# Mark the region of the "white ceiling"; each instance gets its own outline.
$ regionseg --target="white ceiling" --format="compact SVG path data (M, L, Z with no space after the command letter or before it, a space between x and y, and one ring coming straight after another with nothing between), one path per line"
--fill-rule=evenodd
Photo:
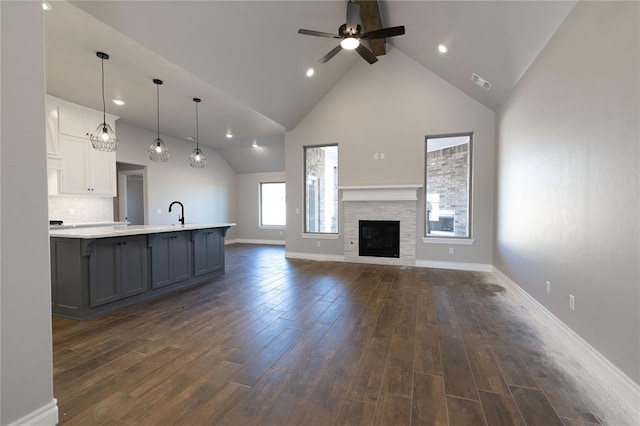
M156 131L155 103L156 88L151 79L160 78L165 82L160 89L161 111L161 133L182 139L195 133L195 108L191 98L200 96L200 143L217 148L238 173L282 170L284 131L293 128L348 71L360 57L354 52L342 52L324 65L316 61L336 45L336 40L298 35L297 28L304 28L334 33L345 20L345 1L264 1L117 1L51 2L53 9L45 14L47 90L52 95L101 110L100 83L100 60L94 55L99 49L112 56L105 64L105 82L108 101L116 96L127 101L123 108L108 103L106 111L120 116L122 121ZM576 1L420 1L380 0L383 27L405 25L407 34L387 40L390 44L493 110L499 106L574 6ZM488 93L469 80L474 72L493 84ZM444 55L437 53L437 45L442 42L448 45L450 51ZM249 148L254 139L266 149L261 152ZM304 75L308 67L315 67L316 74L310 79ZM224 136L230 129L235 137L230 140Z

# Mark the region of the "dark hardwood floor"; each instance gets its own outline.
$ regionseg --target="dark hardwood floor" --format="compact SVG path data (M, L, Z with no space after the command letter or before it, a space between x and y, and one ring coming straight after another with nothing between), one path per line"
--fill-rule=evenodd
M58 400L61 424L156 425L288 425L374 424L389 425L588 425L601 423L584 395L547 351L543 342L522 320L521 309L507 295L492 274L418 268L294 260L285 260L283 247L227 245L227 274L204 285L92 320L78 321L53 317L54 366L54 395Z

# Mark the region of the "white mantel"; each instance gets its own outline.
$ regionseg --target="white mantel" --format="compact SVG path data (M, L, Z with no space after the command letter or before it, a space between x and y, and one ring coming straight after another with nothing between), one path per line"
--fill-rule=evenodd
M339 186L338 189L342 191L342 201L417 201L417 189L422 188L422 184L409 184L407 185L389 185L367 186Z

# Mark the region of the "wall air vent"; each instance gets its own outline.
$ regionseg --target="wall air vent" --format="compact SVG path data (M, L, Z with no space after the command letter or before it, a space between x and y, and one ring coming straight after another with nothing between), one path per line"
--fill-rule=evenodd
M492 85L492 84L481 77L477 74L473 72L471 79L474 83L483 88L484 90L489 91Z

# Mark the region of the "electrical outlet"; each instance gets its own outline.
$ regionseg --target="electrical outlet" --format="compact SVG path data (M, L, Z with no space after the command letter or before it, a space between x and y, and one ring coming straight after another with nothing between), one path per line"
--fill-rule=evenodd
M449 250L448 249L450 255L453 255L455 251L453 247L450 247Z
M316 247L320 247L321 246L321 242L320 241L316 241Z
M300 214L300 209L298 208L296 208L296 214Z
M551 285L550 281L547 280L546 283L546 293L549 294L551 293Z
M161 214L162 211L161 208L156 208L156 214Z
M70 208L69 211L69 215L71 216L75 216L76 212L76 210L72 208Z
M281 230L279 233L280 236L283 236L283 232Z
M385 153L380 153L380 159L383 160L385 159Z
M569 305L570 309L575 311L575 299L574 295L570 294L569 297Z
M373 160L377 160L379 159L379 155L378 153L374 153L373 158L375 159Z

